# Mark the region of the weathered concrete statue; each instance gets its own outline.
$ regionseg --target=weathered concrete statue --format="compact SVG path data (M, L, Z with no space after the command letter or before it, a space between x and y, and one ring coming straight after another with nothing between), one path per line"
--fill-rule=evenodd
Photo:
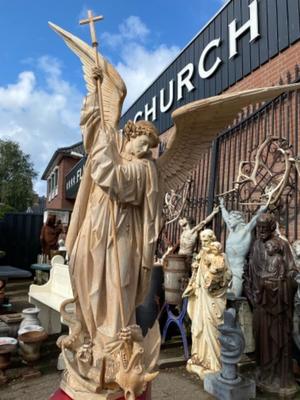
M294 279L297 273L290 247L287 241L280 238L276 232L276 221L272 213L261 214L257 221L257 237L252 247L249 259L249 263L245 275L245 292L253 308L254 335L256 344L256 362L258 367L257 384L261 389L273 393L278 393L282 396L291 395L297 391L292 371L292 332L295 285Z
M295 263L298 270L300 271L300 240L295 240L292 244L292 251L294 258Z
M219 207L215 207L212 213L204 220L195 226L192 220L188 217L184 217L179 220L179 224L182 228L182 232L180 236L180 246L178 254L183 255L190 257L192 256L196 243L199 232L210 222L211 222L214 217L219 211Z
M66 245L70 260L70 273L75 299L69 301L76 302L76 317L68 315L63 306L61 311L72 326L70 335L59 340L67 367L62 386L75 399L99 400L108 397L108 389L122 389L126 400L133 400L143 392L148 382L155 376L149 373L155 364L159 350L159 334L157 322L144 339L135 323L135 311L137 306L142 303L147 292L154 259L154 252L161 223L161 207L165 193L182 186L201 156L221 129L228 125L242 108L252 102L263 101L284 91L287 87L257 89L235 94L230 93L210 99L200 100L180 108L172 113L175 125L174 134L167 150L158 160L153 161L151 149L158 144L158 132L152 123L147 121L128 122L121 133L119 129L119 121L126 90L125 84L115 69L97 51L97 42L93 22L102 18L94 18L89 11L89 18L81 23L90 22L93 41L93 47L55 25L51 26L82 61L88 95L82 110L81 125L85 150L88 155L66 240Z
M255 228L258 217L267 209L263 205L254 216L249 223L245 222L243 214L238 211L234 211L228 212L224 205L224 199L220 197L220 204L222 216L229 232L226 242L226 251L225 251L230 269L233 275L229 290L237 297L242 296L243 282L243 277L245 261L250 249L251 241L251 231Z
M192 322L192 345L191 358L187 364L187 371L198 374L203 379L205 374L218 371L221 367L220 360L220 345L218 339L218 327L223 321L223 316L226 305L226 291L231 278L231 274L227 266L221 244L217 242L213 231L209 229L205 229L200 234L202 248L195 261L192 266L193 270L193 274L185 291L182 297L188 297L188 314Z

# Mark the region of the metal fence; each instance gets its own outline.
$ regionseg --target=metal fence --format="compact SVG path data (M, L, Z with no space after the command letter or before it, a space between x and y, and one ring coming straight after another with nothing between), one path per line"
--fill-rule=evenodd
M286 138L292 146L295 155L300 155L299 131L300 121L300 91L288 94L284 94L267 103L246 109L228 129L220 134L214 142L210 151L203 155L198 166L192 173L192 183L184 212L184 215L190 216L197 222L204 219L212 210L214 203L218 204L217 195L232 189L237 176L240 160L248 160L251 154L263 142L267 135L276 136ZM280 222L282 231L291 242L299 237L300 228L299 207L298 176L295 176L293 192L291 197L285 197L286 205L280 215ZM180 232L178 223L168 225L166 235L170 241L174 243L178 240ZM219 239L224 242L225 229L219 214L213 221L213 227ZM243 210L236 199L232 198L227 203L228 210L237 209ZM299 69L297 65L295 73L298 82L300 79ZM289 74L286 81L290 81ZM246 217L250 217L249 211Z
M31 264L35 263L37 259L37 256L40 252L40 234L43 223L43 214L12 213L8 213L0 222L0 250L4 250L6 252L6 256L0 259L0 265L9 265L25 269L29 269Z

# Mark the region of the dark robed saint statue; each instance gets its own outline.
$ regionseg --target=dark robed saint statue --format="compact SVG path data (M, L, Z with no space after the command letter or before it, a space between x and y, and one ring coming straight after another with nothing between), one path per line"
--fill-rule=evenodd
M253 315L254 333L256 345L256 360L258 368L257 383L260 388L269 392L278 393L282 395L288 395L294 393L297 389L292 372L292 328L294 297L296 287L294 279L297 272L289 243L278 236L276 232L276 221L272 213L261 214L257 221L257 237L251 250L248 267L245 274L245 292L253 308Z

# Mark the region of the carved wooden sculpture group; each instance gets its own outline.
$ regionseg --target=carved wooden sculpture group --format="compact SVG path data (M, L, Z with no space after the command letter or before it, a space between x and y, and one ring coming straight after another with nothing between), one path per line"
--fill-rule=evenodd
M135 321L135 308L142 302L147 292L154 255L155 246L161 225L161 207L166 193L183 185L202 154L221 130L228 125L242 108L249 104L267 100L287 90L293 90L299 86L294 85L250 90L238 93L232 93L193 102L174 111L172 115L176 130L167 150L157 161L152 160L151 149L159 143L158 133L154 125L147 121L128 122L121 133L118 127L122 104L126 94L125 84L115 69L97 51L97 43L93 23L101 18L92 16L90 11L88 21L91 26L93 47L55 25L50 24L82 62L88 94L83 105L80 124L82 129L84 146L88 157L72 217L66 243L70 259L70 273L75 297L63 305L62 312L70 324L70 334L58 340L67 364L61 387L74 399L104 400L120 389L127 400L133 400L145 391L148 383L157 375L153 371L159 352L159 331L156 323L144 339ZM192 318L193 342L193 356L189 364L192 371L204 368L214 371L220 368L217 326L221 322L226 303L226 292L231 275L220 244L216 239L212 231L204 230L201 234L202 249L193 266L194 273L185 295L190 297L189 314ZM272 290L278 290L281 296L276 307L276 327L280 326L280 310L288 309L286 291L290 283L285 283L277 288L275 283L265 284L262 296L261 287L253 303L258 311ZM263 251L264 263L272 270L280 267L286 279L290 279L292 268L286 257L286 249L275 245L269 252ZM235 271L242 267L250 233L255 222L243 226L240 234L244 241L239 250L239 265L233 268L234 276L240 277ZM259 277L260 256L255 253L251 268ZM71 302L76 303L76 315L68 315L67 304ZM277 333L284 349L288 349L288 339ZM284 314L283 321L286 327L290 326L289 312ZM234 244L235 226L233 222L231 236ZM283 379L288 379L288 366L283 375ZM267 329L265 324L262 328L258 323L258 329ZM257 246L260 250L261 242L259 238Z

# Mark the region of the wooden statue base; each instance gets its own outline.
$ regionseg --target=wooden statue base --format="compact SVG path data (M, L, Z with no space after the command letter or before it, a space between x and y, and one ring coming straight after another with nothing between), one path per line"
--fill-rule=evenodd
M62 380L61 385L61 388L57 390L54 394L50 396L49 400L126 400L123 396L123 391L107 391L100 394L96 394L78 391L71 388ZM151 400L151 388L149 384L147 391L143 395L139 396L136 400Z

